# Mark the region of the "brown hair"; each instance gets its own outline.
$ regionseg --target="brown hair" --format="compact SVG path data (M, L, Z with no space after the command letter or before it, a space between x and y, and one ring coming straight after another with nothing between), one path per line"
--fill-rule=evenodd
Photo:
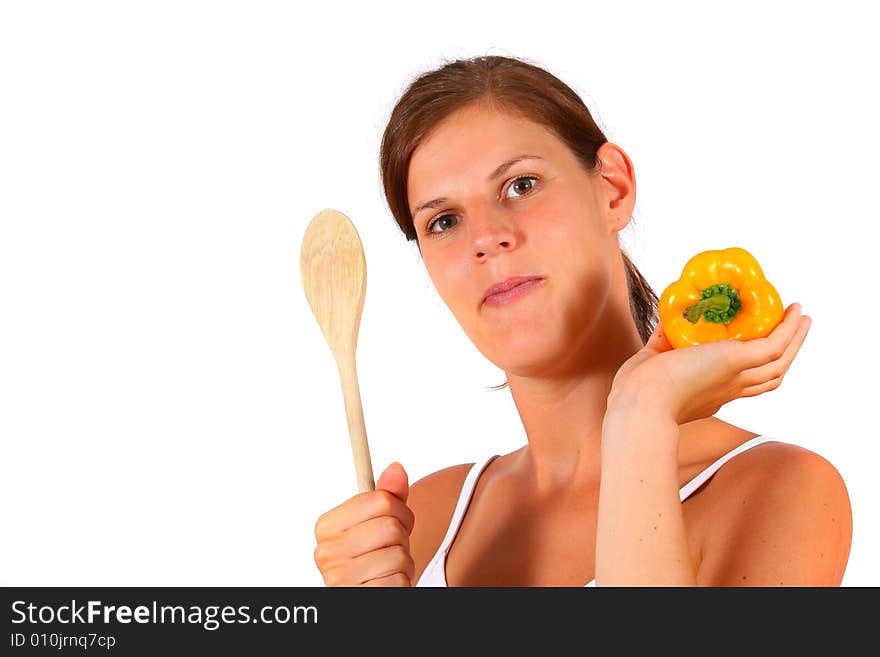
M597 151L607 140L581 98L566 84L544 69L520 59L501 56L480 56L446 62L443 66L420 75L407 88L393 109L382 138L380 157L381 178L388 205L399 227L409 241L418 240L409 207L407 182L410 159L419 144L435 126L452 113L475 102L485 102L543 125L556 134L571 150L590 174L601 168L601 160L597 160ZM647 342L657 323L657 295L621 247L629 293L630 309L643 343ZM503 388L506 383L494 388Z

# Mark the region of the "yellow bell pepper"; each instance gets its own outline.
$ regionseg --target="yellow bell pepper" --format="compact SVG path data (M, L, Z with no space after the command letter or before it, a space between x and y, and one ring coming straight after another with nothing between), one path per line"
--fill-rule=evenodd
M709 250L693 256L683 268L681 278L668 286L661 295L658 306L659 318L665 333L674 349L728 339L748 340L768 335L782 320L784 309L779 295L771 283L767 281L759 264L750 253L738 246L720 250Z

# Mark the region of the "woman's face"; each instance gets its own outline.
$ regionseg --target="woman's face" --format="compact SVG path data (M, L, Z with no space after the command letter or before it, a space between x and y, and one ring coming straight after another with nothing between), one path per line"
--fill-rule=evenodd
M561 374L570 366L588 357L595 328L609 312L612 296L612 269L615 257L619 258L617 232L628 223L634 201L634 183L628 158L612 144L604 144L598 153L608 155L608 175L589 175L564 143L541 124L477 103L452 114L427 136L413 153L408 174L408 197L422 258L437 290L473 343L487 358L510 375L527 376ZM482 301L488 287L514 276L538 276L542 279L524 294L498 306ZM522 156L531 156L504 167L500 166ZM438 198L432 207L420 207Z

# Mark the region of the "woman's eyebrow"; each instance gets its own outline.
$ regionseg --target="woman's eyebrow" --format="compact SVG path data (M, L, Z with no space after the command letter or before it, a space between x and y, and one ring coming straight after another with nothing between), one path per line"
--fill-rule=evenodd
M501 164L486 178L486 182L491 182L498 177L502 175L513 165L520 161L527 159L545 159L540 156L534 155L520 155Z
M502 163L491 173L486 177L486 182L491 182L495 179L504 174L510 167L519 162L526 159L545 159L540 156L527 154L515 157ZM450 201L447 197L440 197L421 204L414 210L413 217L417 216L423 209L435 208Z

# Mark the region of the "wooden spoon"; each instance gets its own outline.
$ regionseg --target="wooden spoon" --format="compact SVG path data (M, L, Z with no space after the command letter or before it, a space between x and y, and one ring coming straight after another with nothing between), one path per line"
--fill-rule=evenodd
M353 224L344 214L333 209L324 209L313 217L304 234L301 249L301 278L308 302L336 361L341 381L359 492L372 491L375 487L364 421L356 369L356 346L366 287L366 265L362 244Z

